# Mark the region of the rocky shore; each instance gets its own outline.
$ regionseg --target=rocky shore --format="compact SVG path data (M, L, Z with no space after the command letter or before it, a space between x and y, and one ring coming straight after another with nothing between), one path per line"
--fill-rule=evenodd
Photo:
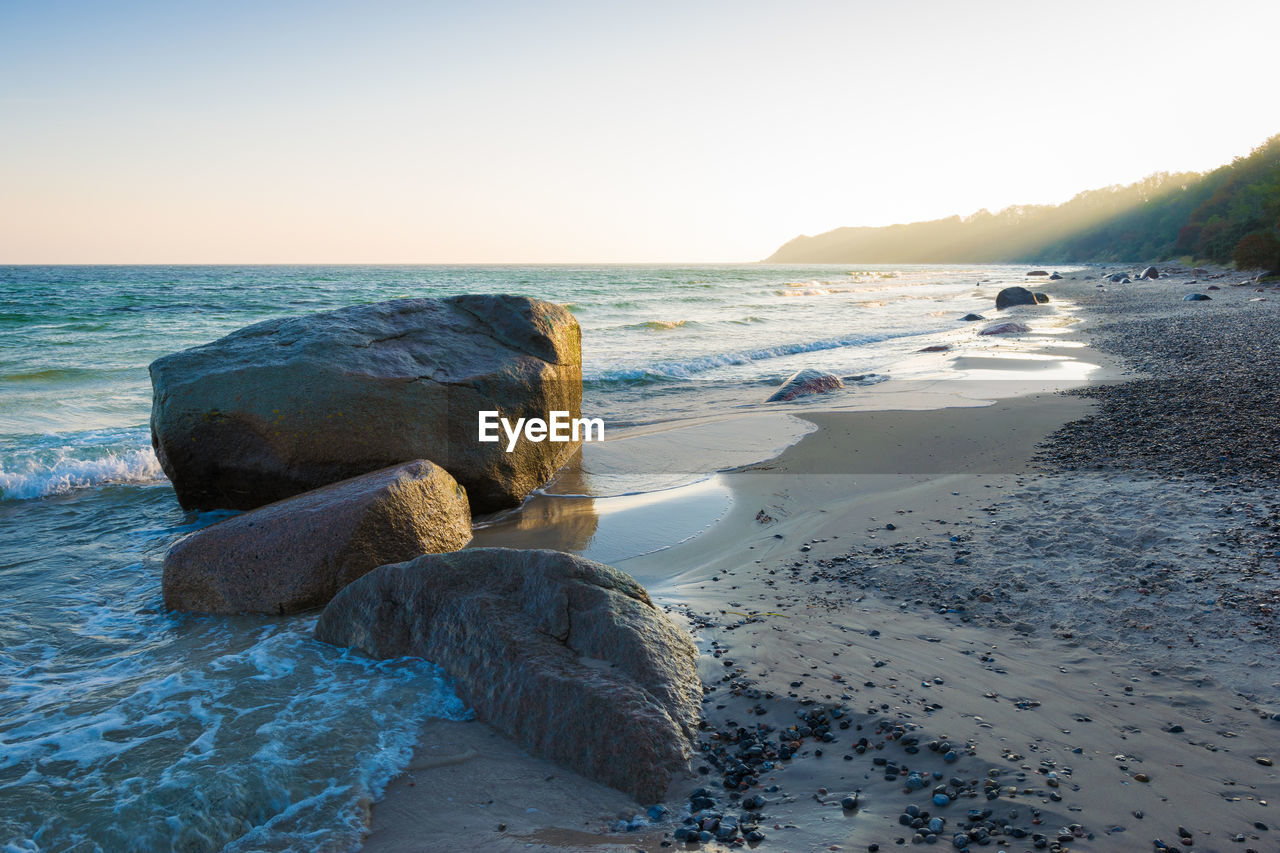
M1041 344L1047 353L1083 345L1085 357L1120 359L1134 378L1065 394L1043 392L970 408L804 412L819 428L775 459L727 475L735 499L724 519L695 539L616 565L647 582L651 598L694 635L704 696L691 778L674 782L664 802L636 802L493 743L478 724L431 722L424 727L416 761L375 810L367 850L887 850L916 844L1005 851L1274 850L1278 842L1276 748L1280 727L1274 438L1274 295L1188 271L1139 280L1136 268L1125 284L1093 269L1038 281L1052 300L1008 310L1031 330L993 344L950 340L933 351L962 364ZM1182 300L1207 282L1219 282L1210 300Z

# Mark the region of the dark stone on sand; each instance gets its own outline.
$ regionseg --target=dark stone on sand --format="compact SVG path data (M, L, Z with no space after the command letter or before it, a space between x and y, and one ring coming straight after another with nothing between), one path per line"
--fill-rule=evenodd
M1189 294L1183 297L1183 301L1207 301L1211 300L1211 297L1205 294L1197 293Z
M1049 280L1062 280L1063 276L1055 272L1049 276Z
M482 294L436 299L402 299L299 317L269 320L232 333L212 343L159 358L149 367L154 389L151 423L153 446L185 509L248 509L413 459L429 459L444 468L466 488L473 512L486 512L518 504L530 491L545 482L578 448L577 442L532 442L522 437L511 454L503 442L478 442L477 411L496 410L511 421L562 411L581 416L581 337L578 323L564 307L522 296Z
M696 669L697 651L688 635L670 622L636 581L618 569L558 551L485 548L421 557L405 563L382 566L343 589L324 610L316 626L317 639L339 646L353 646L377 658L420 656L444 668L453 679L460 696L483 719L533 752L649 803L662 801L673 774L687 771L701 711L702 688Z
M242 612L284 614L323 606L348 584L381 565L411 559L424 553L461 549L471 538L471 522L466 493L446 471L430 462L418 460L337 483L256 509L209 526L176 542L164 560L162 585L165 607L177 610L225 614Z
M920 353L943 352L950 351L953 346L946 344L940 344L938 345L933 345L922 348L916 351Z
M793 400L799 397L822 393L843 388L844 384L840 377L824 372L812 369L803 369L790 376L777 391L766 400L766 402L784 402Z
M1001 290L996 297L996 308L1000 310L1019 305L1037 305L1033 292L1023 287L1015 286Z
M1160 277L1158 270L1153 266L1149 266L1140 274L1139 278L1145 280L1154 280Z
M1041 304L1047 304L1050 300L1049 296L1042 292L1034 292L1034 296L1036 303Z
M1109 280L1113 283L1120 283L1128 280L1127 275L1122 273L1117 273L1109 276Z
M985 336L1005 334L1016 334L1027 333L1031 331L1029 327L1023 323L1013 322L1005 322L990 326L981 330L978 334Z
M961 321L968 322L980 321L986 319L985 317L979 314L974 313L970 313L961 318L960 317Z

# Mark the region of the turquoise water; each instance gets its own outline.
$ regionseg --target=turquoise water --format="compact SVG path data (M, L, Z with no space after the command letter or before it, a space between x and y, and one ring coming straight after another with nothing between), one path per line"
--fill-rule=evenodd
M812 366L842 374L900 375L902 361L929 336L955 327L957 316L991 305L976 280L1021 277L1022 268L756 267L0 267L0 581L8 601L0 629L0 844L7 850L349 850L359 846L363 805L407 762L418 721L428 716L463 718L467 713L440 672L422 661L371 662L312 641L313 616L235 619L183 616L162 611L159 577L164 552L176 538L220 516L181 512L149 449L149 361L260 320L397 297L496 291L524 293L569 305L584 329L585 414L604 417L609 427L759 408L768 388L796 369Z

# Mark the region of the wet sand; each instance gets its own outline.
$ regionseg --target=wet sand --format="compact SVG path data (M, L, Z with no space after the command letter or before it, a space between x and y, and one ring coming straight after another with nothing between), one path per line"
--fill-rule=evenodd
M1125 371L1119 359L1085 346L1126 298L1129 315L1182 311L1183 278L1102 294L1083 276L1036 287L1086 305L1035 319L1032 334L1016 340L977 340L975 328L956 330L939 358L940 380L907 388L886 384L786 409L817 427L779 455L670 491L654 503L608 511L609 498L535 498L518 516L479 530L476 543L602 549L631 538L610 562L638 578L700 644L707 719L696 776L672 786L663 819L638 827L645 805L527 755L480 723L426 723L413 764L374 808L366 850L685 849L674 837L696 788L764 835L760 850L883 850L926 839L930 818L945 819L934 840L950 850L958 830L975 846L994 827L999 850L1049 849L1150 850L1154 840L1182 850L1280 850L1280 823L1273 806L1280 794L1280 678L1273 617L1232 602L1229 591L1253 583L1257 597L1277 589L1267 543L1230 533L1259 506L1251 494L1224 496L1221 483L1142 468L1073 471L1045 459L1046 437L1099 411L1094 400L1052 392L1115 378ZM674 517L697 529L682 541L654 551L650 545ZM1215 294L1219 310L1258 308L1241 287ZM736 771L751 745L765 746L745 777ZM918 829L899 822L909 805L927 814ZM828 725L830 740L792 726ZM948 795L946 805L933 804L936 785ZM758 795L763 807L746 809L742 799ZM857 794L857 808L841 808L841 799ZM907 791L914 771L925 784Z

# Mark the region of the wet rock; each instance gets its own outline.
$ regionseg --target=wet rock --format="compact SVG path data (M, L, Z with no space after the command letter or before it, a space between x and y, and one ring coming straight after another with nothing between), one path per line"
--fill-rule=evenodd
M368 474L289 498L214 524L177 541L164 560L162 588L166 608L220 614L244 612L282 614L323 606L343 587L381 565L411 559L424 553L461 549L471 538L471 519L465 492L447 472L430 462L419 460Z
M672 775L687 770L701 709L702 690L696 669L697 651L687 634L672 624L631 577L609 566L556 551L485 548L424 557L378 568L342 590L324 610L316 626L316 638L335 645L355 647L377 658L416 656L435 662L452 676L461 698L483 719L533 752L649 803L662 800Z
M1051 300L1047 294L1040 292L1036 292L1033 294L1037 304L1046 304Z
M1026 273L1026 277L1036 277L1047 276L1050 274L1044 270L1034 270Z
M429 459L444 468L466 488L473 512L486 512L513 505L546 480L575 452L578 443L519 440L514 452L507 454L505 443L478 441L478 410L496 410L513 422L520 417L548 418L552 410L581 415L581 334L576 320L565 308L523 296L483 294L436 299L402 299L299 317L271 320L238 330L214 342L160 358L149 367L154 391L151 424L153 445L183 507L248 509L413 459Z
M812 369L803 369L790 376L778 390L765 401L768 402L784 402L793 400L799 397L822 393L843 388L845 383L838 377L832 374Z
M1001 310L1018 305L1037 305L1036 299L1032 291L1022 287L1015 286L1001 290L997 295L995 304L997 309Z
M1007 334L1019 334L1028 333L1032 330L1026 324L1015 322L1006 322L993 325L982 329L978 334L985 336Z

